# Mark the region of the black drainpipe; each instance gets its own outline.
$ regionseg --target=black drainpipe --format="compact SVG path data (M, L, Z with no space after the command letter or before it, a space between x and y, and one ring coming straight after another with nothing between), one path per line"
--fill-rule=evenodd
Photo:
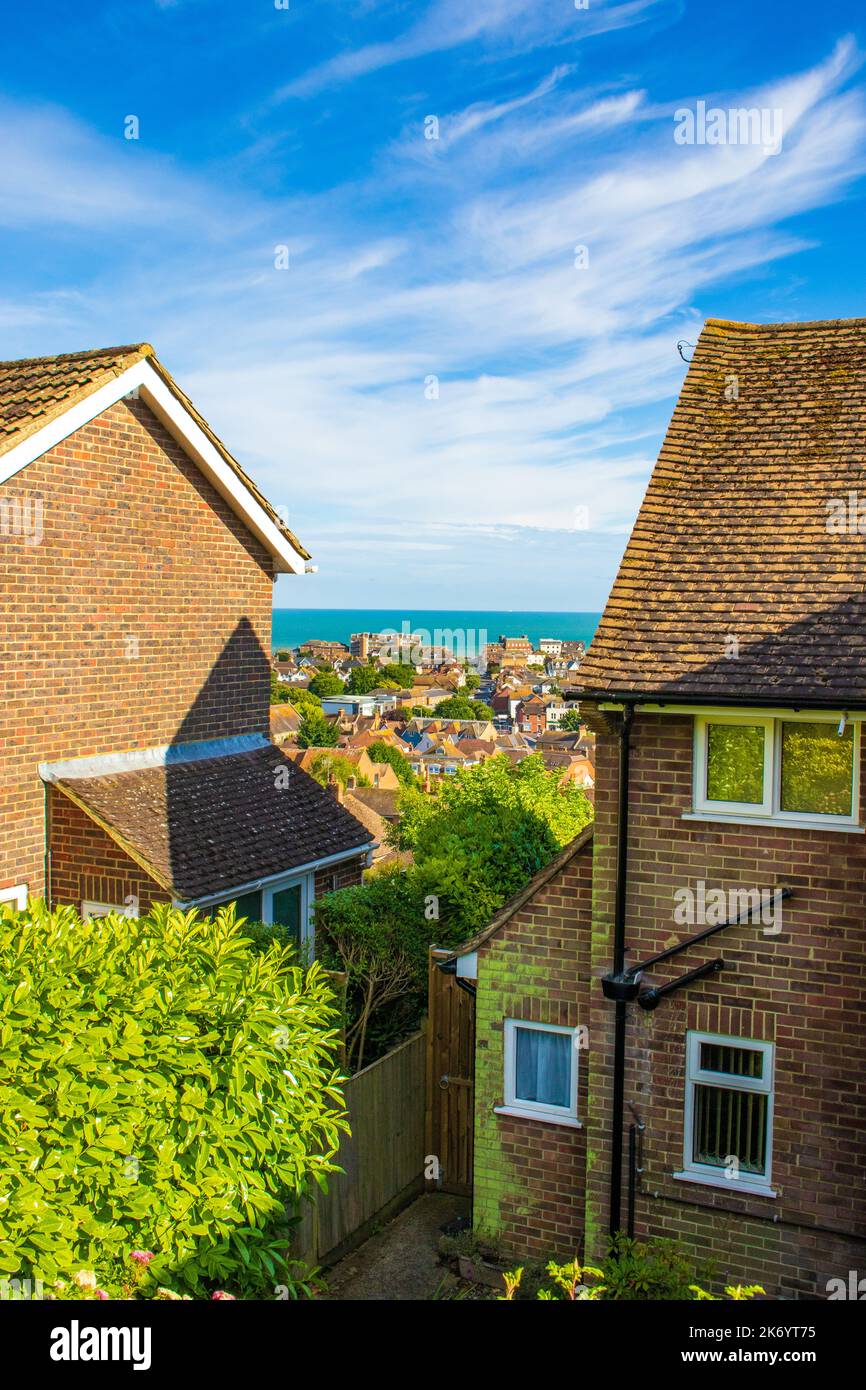
M630 760L630 733L634 711L633 705L626 703L623 709L619 754L616 878L615 892L613 973L616 978L623 974L625 966L625 925L628 842L628 795ZM615 1029L611 1165L610 1220L610 1236L615 1237L621 1228L621 1203L624 1109L626 1019L626 1003L618 1000L615 1005Z

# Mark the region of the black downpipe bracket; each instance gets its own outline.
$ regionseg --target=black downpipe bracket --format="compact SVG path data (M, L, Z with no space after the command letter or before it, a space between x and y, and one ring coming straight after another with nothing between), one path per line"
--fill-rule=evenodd
M628 853L628 825L630 754L630 734L634 712L632 704L624 704L620 734L618 796L616 876L614 914L613 976L622 978L625 966L625 925ZM610 1221L609 1228L613 1238L621 1228L621 1201L623 1146L626 1024L626 1002L624 998L615 1002L614 1064L611 1163Z

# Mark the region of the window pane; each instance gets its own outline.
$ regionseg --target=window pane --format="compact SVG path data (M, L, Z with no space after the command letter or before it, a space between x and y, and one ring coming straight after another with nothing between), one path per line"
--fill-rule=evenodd
M711 1043L700 1043L700 1070L753 1078L762 1078L764 1052L755 1049Z
M221 907L227 906L234 901L236 912L236 918L244 918L251 921L261 921L262 909L260 892L252 892L216 905L210 909L211 916L215 916Z
M301 885L297 884L273 894L273 922L289 929L288 934L296 946L301 944Z
M571 1064L573 1041L571 1034L546 1032L536 1029L516 1028L515 1099L568 1108L571 1104Z
M765 731L763 726L709 723L707 727L707 776L706 795L708 800L752 804L761 804L764 799L764 747Z
M742 1172L762 1174L766 1173L766 1141L767 1095L696 1085L694 1110L693 1161L723 1168L735 1157Z
M835 725L819 722L791 721L782 723L781 810L850 816L852 809L854 731L850 724L840 736Z

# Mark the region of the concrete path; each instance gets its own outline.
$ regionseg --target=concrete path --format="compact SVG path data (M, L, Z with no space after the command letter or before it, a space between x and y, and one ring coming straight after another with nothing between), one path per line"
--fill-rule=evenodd
M327 1274L328 1298L334 1300L430 1300L441 1286L443 1290L455 1286L455 1278L438 1260L437 1244L441 1226L460 1216L469 1216L470 1199L449 1194L432 1193L420 1197L397 1217L353 1252L335 1265Z

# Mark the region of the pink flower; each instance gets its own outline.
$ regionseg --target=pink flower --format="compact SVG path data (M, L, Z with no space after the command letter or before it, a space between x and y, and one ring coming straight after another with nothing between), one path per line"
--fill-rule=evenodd
M212 1295L212 1300L229 1300L236 1301L236 1296L223 1291L215 1291Z
M142 1265L147 1266L155 1257L155 1253L148 1251L132 1251L130 1257L131 1259Z
M99 1300L109 1300L109 1295L104 1291L100 1289L96 1289L96 1298Z

